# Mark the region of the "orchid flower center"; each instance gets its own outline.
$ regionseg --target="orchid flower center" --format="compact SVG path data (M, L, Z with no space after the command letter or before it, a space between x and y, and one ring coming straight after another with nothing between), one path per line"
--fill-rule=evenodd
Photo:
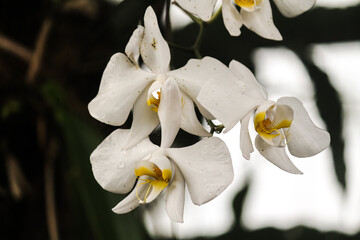
M250 9L253 10L263 1L261 0L234 0L237 5L242 8L244 8L250 10Z
M155 111L153 112L158 112L159 104L160 106L161 96L161 89L154 91L151 95L147 100L147 103L151 110Z
M150 201L159 194L160 194L163 189L168 185L171 179L172 175L172 171L169 169L165 169L161 170L158 166L151 162L147 162L147 163L135 169L135 174L141 183L139 183L136 189L136 196L140 203L145 203L150 195L154 195ZM145 188L145 194L139 194L139 188L143 185L147 185ZM147 178L139 178L144 175Z
M292 121L292 119L276 119L276 115L271 114L270 116L265 112L261 112L257 113L254 119L254 123L255 129L261 137L265 140L272 141L275 137L279 136L281 137L280 142L281 143L287 140L286 145L289 140L290 134L289 129L291 125Z

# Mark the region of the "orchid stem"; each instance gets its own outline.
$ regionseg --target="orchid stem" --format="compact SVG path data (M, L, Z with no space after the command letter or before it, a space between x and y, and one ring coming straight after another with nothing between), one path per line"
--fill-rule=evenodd
M204 29L207 24L212 22L216 19L219 14L220 11L218 10L216 14L212 17L208 23L203 21L199 18L196 17L192 14L184 9L176 2L173 3L180 8L183 11L191 18L193 22L197 23L199 27L199 30L198 35L194 43L191 47L186 47L178 45L174 43L168 42L168 44L172 47L180 49L184 51L191 51L195 54L196 58L201 59L202 57L200 50L199 50L203 39L204 33Z
M192 47L188 47L182 46L178 44L168 41L167 42L170 47L171 47L179 49L185 51L191 52L193 51Z
M219 6L221 7L217 10L215 14L214 13L210 20L205 23L210 24L213 22L219 17L221 12L222 12L222 6Z
M202 20L196 17L192 14L183 8L176 2L172 3L174 4L178 7L192 19L192 21L193 21L199 24Z
M220 134L223 130L226 127L222 124L217 125L215 124L210 120L206 119L207 122L211 129L210 130L210 134L213 134L214 132L218 134Z
M204 26L205 26L203 21L201 21L197 24L199 24L199 32L196 40L192 48L195 54L198 59L201 59L202 57L200 53L200 49L199 51L203 38L204 32Z

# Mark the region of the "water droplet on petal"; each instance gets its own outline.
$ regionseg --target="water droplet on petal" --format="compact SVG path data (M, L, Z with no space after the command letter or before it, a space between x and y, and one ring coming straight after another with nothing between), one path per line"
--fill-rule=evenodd
M120 162L119 162L117 166L119 169L124 168L125 165L123 161L122 161Z
M129 154L129 150L127 149L122 149L121 151L121 155L125 156Z

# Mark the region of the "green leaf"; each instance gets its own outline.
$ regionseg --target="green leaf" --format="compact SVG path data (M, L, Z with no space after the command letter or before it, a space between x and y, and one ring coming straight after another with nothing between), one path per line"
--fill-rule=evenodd
M43 95L52 109L63 139L64 148L65 152L62 153L64 158L64 169L65 175L63 178L65 190L69 195L73 217L71 227L76 228L70 235L76 239L86 236L95 239L135 239L133 240L142 239L147 235L142 223L141 216L137 210L124 215L117 215L110 210L126 196L110 193L101 188L93 177L89 157L91 153L102 140L104 137L86 121L68 110L65 103L66 97L65 92L59 85L54 82L48 82L42 88Z

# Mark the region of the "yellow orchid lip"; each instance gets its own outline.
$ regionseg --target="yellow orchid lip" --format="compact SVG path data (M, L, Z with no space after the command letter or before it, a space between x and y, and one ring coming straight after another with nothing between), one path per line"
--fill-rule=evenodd
M161 89L157 89L159 90L154 91L151 95L147 100L147 104L150 108L153 111L157 113L158 111L159 106L161 101ZM182 107L183 108L185 103L183 97L181 97L181 101Z
M266 113L267 112L260 112L255 115L254 122L255 129L262 138L267 140L270 141L276 137L281 135L281 141L286 140L290 135L289 130L287 130L284 134L284 131L280 131L284 128L290 128L290 127L292 123L292 119L285 119L274 125L274 121L271 121L268 117ZM273 105L270 109L274 109Z
M151 191L155 190L156 192L160 192L167 187L171 179L172 175L172 171L169 169L165 169L161 170L158 166L152 163L149 163L148 166L142 166L138 168L135 169L135 174L139 180L144 182L138 184L136 188L136 196L140 203L146 203L146 201ZM145 184L149 184L146 191L145 195L143 199L140 198L138 192L138 188ZM147 176L150 178L139 178L142 176Z
M239 7L251 9L255 8L256 6L262 2L262 0L234 0L235 2Z
M160 106L161 96L161 89L158 90L153 92L149 98L147 99L147 103L151 110L155 111L153 112L158 112L159 104ZM155 95L156 93L157 95L157 96Z

